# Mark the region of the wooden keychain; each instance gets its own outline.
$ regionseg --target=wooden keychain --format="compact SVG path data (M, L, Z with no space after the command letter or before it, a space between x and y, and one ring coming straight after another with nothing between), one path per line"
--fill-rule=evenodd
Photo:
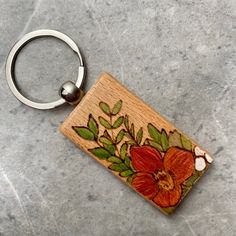
M71 38L60 32L52 30L38 30L27 34L14 45L9 54L6 64L6 76L9 87L15 96L23 103L31 107L39 109L49 109L57 107L65 103L78 104L60 127L60 131L68 138L129 186L162 211L167 214L173 212L174 210L208 168L213 158L202 148L131 92L109 74L103 73L87 94L83 95L81 88L82 83L84 79L84 67L83 60L78 47ZM48 103L38 103L30 100L20 93L15 82L14 69L16 58L21 49L30 41L36 38L45 36L49 36L57 38L65 42L78 56L80 64L78 71L78 77L76 83L69 81L62 85L59 92L60 98L56 101Z

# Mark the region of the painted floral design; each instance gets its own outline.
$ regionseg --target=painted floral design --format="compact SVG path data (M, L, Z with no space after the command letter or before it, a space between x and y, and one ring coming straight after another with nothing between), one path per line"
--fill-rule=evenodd
M205 169L207 165L207 163L212 163L213 160L211 156L202 150L197 146L195 146L194 151L196 157L195 162L195 166L196 170L201 171Z
M134 168L137 172L137 174L132 181L132 185L136 190L149 199L153 200L158 206L163 207L167 207L176 205L179 201L181 196L181 184L187 179L191 176L194 170L194 158L191 152L174 147L170 147L167 151L163 158L160 152L154 148L149 146L145 146L141 147L132 147L130 153L131 151L131 160Z
M105 160L109 164L108 168L116 173L135 189L139 193L154 203L166 213L171 213L205 171L212 159L209 155L198 147L193 145L190 140L176 130L167 133L165 129L159 130L151 123L147 124L148 137L144 137L142 126L135 133L135 127L128 115L119 115L122 108L122 100L118 100L112 108L105 102L100 102L99 107L104 114L96 118L91 114L89 114L88 121L86 126L72 126L73 130L82 138L88 141L94 143L94 147L88 150L91 154L97 158Z

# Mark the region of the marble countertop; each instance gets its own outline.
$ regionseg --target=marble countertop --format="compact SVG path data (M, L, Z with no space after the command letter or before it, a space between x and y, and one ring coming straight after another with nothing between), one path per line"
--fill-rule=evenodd
M64 0L1 0L0 5L0 147L0 236L48 235L83 236L120 236L124 235L137 236L202 236L236 236L236 155L234 150L236 141L235 131L236 125L236 2L232 0L162 0L134 1L90 0L84 1ZM215 163L172 216L166 216L123 184L59 133L58 127L73 109L68 105L54 110L44 111L32 109L18 102L8 88L5 77L5 60L12 45L27 32L43 28L55 29L65 33L75 40L81 49L87 65L87 76L84 88L87 92L102 72L106 71L112 74L127 87L212 153ZM59 41L49 38L34 41L23 49L16 64L16 76L21 90L31 98L46 101L57 98L57 92L63 81L76 79L78 62L76 57L68 47Z

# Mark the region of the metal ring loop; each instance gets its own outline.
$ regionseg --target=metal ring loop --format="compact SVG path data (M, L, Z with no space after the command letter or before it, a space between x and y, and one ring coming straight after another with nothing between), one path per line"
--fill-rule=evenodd
M28 43L34 39L42 37L54 37L61 40L67 44L78 56L80 64L78 70L78 77L76 83L75 82L76 87L80 88L84 79L84 69L83 60L80 52L78 47L72 39L66 35L60 32L54 30L42 29L44 30L39 30L31 32L27 34L16 43L11 50L8 56L6 63L6 76L8 84L11 90L18 100L27 105L34 108L39 109L50 109L55 108L65 103L65 99L61 98L55 101L46 103L42 103L34 102L30 100L21 94L15 82L14 69L17 56L23 47Z

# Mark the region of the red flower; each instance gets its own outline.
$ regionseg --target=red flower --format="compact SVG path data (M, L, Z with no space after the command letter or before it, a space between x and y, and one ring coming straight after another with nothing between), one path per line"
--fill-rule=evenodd
M179 201L181 196L181 185L185 180L191 176L194 170L194 158L191 152L174 147L169 148L163 158L162 157L161 153L154 148L149 146L144 146L140 147L132 147L130 151L131 157L132 165L137 172L131 184L137 191L147 198L151 200L161 207L168 207L176 205Z

